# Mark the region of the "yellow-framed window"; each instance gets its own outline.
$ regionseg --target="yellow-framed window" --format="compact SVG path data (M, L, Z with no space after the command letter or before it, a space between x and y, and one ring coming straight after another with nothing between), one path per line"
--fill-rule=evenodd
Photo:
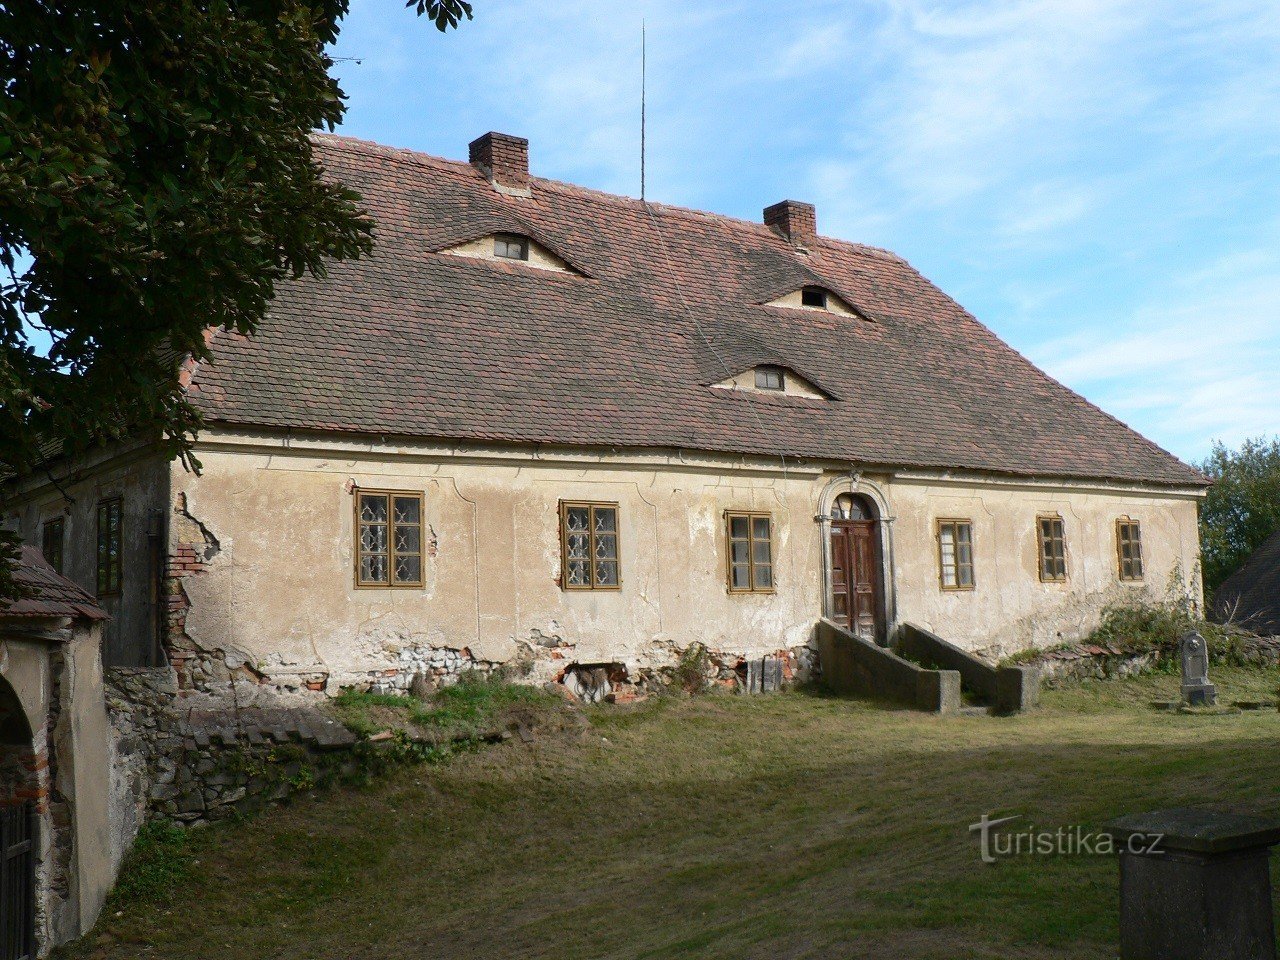
M964 519L940 519L937 523L937 540L938 544L941 588L947 591L960 591L975 589L972 522Z
M566 590L617 590L621 587L619 533L619 510L617 502L560 501L560 524L562 555L561 587Z
M1037 516L1037 525L1039 549L1039 577L1042 582L1065 582L1067 578L1067 569L1065 551L1065 528L1063 518L1059 514Z
M1140 521L1127 517L1120 517L1116 523L1116 537L1119 580L1129 582L1143 581L1144 575Z
M356 586L362 588L409 588L423 586L422 535L424 508L422 492L356 489L355 494L355 570Z
M729 593L771 593L775 591L774 566L772 551L772 521L770 513L725 511L728 570L727 579Z

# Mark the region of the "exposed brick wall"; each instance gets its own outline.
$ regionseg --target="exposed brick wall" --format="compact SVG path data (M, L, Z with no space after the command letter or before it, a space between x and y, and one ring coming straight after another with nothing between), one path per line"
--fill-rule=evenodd
M528 139L491 131L469 144L469 161L484 171L496 184L509 188L523 190L529 186Z

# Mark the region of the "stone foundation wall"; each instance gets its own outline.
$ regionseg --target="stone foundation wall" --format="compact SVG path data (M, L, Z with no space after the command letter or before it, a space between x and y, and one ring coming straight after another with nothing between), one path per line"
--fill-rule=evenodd
M350 750L357 742L351 733L315 707L237 708L207 698L181 695L173 670L108 670L107 694L113 744L112 821L121 827L117 843L126 848L140 825L152 815L189 825L228 817L232 812L252 809L353 772L358 764Z

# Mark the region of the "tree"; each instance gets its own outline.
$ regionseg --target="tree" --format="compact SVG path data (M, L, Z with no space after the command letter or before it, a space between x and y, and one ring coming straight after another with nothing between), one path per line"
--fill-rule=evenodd
M1229 450L1220 442L1215 443L1211 454L1199 468L1214 481L1201 505L1200 524L1203 575L1206 591L1211 592L1236 570L1263 541L1280 527L1280 438L1269 440L1260 438L1246 440L1238 450Z
M126 435L152 437L174 456L188 456L200 420L180 390L178 358L207 356L204 334L212 326L253 334L281 278L324 274L326 261L359 256L371 249L371 222L361 213L356 193L324 180L312 156L310 130L336 127L346 107L326 50L337 38L349 0L0 0L0 466L13 473L37 468L50 444L71 453ZM472 14L465 0L409 0L443 32ZM52 342L44 350L35 330Z

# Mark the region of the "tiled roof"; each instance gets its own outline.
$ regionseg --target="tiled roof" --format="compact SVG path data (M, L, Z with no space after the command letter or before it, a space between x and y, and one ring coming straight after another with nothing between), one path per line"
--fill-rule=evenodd
M899 257L878 249L820 237L806 255L764 224L653 204L534 178L531 198L501 195L473 166L341 137L318 135L314 148L328 175L359 191L376 224L373 255L332 265L326 278L283 282L269 316L253 339L219 331L212 340L213 364L203 363L193 376L192 399L210 423L346 431L393 436L609 447L673 447L887 466L950 468L1027 475L1104 478L1172 485L1203 484L1203 476L1036 369ZM582 272L559 272L438 252L490 232L528 233ZM837 399L822 401L709 388L761 362L790 366ZM862 318L765 306L771 299L815 282L829 287L863 314Z
M1277 530L1252 554L1242 567L1221 584L1215 593L1213 607L1218 617L1231 620L1261 635L1280 636L1280 530Z
M14 580L29 589L32 595L0 606L0 619L66 617L99 620L106 619L106 615L97 604L94 598L73 582L58 574L46 561L38 549L23 544L19 564L14 572Z

